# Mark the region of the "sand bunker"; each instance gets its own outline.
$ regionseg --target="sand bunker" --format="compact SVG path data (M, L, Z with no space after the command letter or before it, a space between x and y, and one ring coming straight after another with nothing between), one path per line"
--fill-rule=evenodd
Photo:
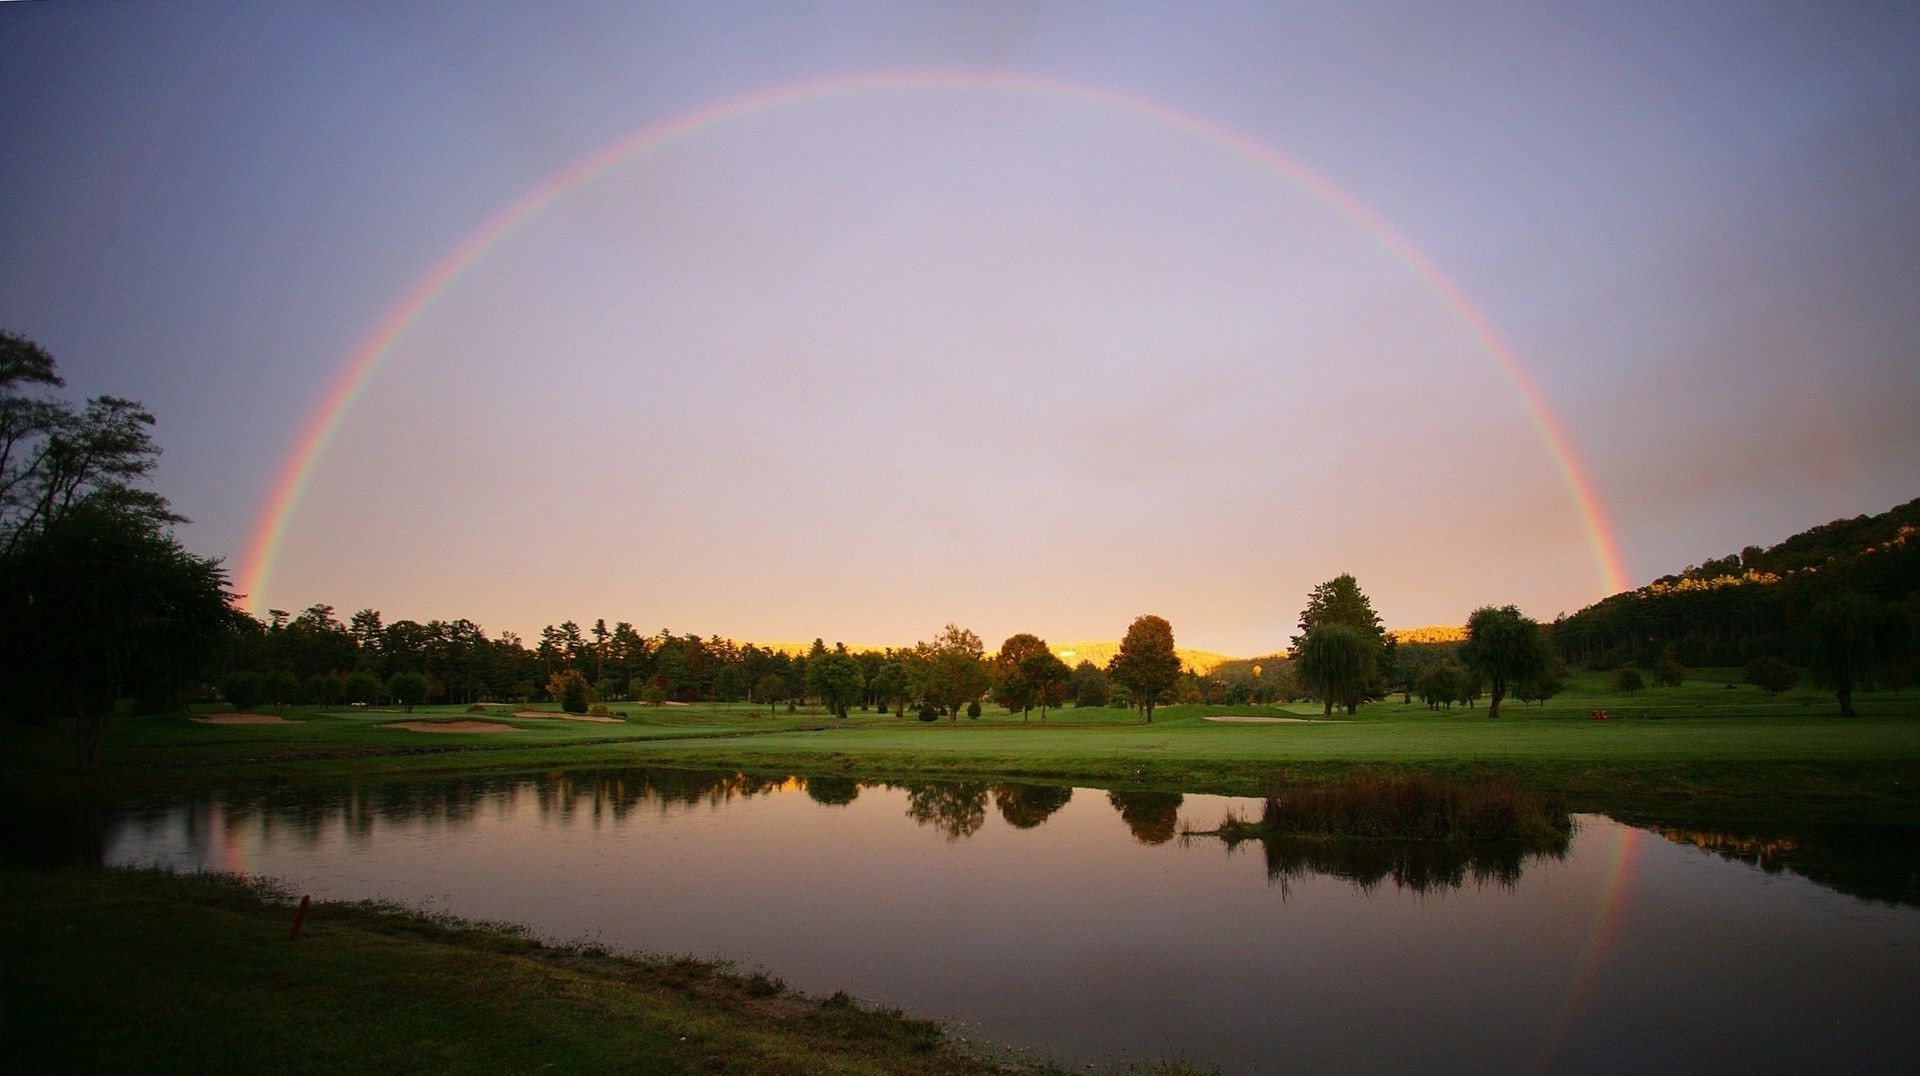
M449 733L509 733L522 731L512 726L493 722L473 720L461 720L449 722L409 721L384 724L378 727L403 729L420 732Z
M520 711L512 715L519 718L554 719L607 723L618 723L620 719L615 717L585 714L575 714L560 712L526 711Z
M190 719L197 722L218 725L268 725L297 723L277 715L253 713L228 713L198 716Z
M1202 718L1207 721L1229 723L1341 723L1333 720L1296 717L1284 717L1241 715L1209 715Z

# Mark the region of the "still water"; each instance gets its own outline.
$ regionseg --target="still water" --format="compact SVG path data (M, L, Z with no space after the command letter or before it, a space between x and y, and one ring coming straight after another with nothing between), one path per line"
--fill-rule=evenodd
M1179 833L1215 827L1230 810L1258 817L1258 801L977 784L881 784L658 771L559 774L209 797L132 807L90 827L100 862L267 874L317 898L380 898L470 917L524 923L545 938L730 960L816 994L837 990L957 1024L958 1033L1076 1063L1187 1060L1238 1073L1316 1069L1558 1071L1910 1071L1920 1053L1920 924L1910 842L1855 872L1797 838L1635 828L1585 815L1564 847L1467 854L1367 845L1238 845Z

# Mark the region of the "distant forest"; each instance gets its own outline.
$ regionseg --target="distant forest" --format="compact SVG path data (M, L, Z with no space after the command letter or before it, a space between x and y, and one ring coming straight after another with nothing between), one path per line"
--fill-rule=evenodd
M1881 514L1838 520L1809 529L1768 548L1752 546L1660 578L1638 589L1617 594L1552 623L1551 638L1566 662L1591 668L1649 667L1668 657L1687 666L1739 666L1757 658L1778 658L1796 665L1816 664L1816 611L1843 601L1863 609L1896 652L1886 667L1893 686L1914 681L1913 626L1920 599L1920 498Z

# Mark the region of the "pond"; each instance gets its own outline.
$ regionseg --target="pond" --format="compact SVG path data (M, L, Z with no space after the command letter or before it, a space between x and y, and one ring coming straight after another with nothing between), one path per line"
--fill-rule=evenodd
M1920 891L1912 836L1747 834L1626 826L1599 815L1578 816L1571 840L1535 849L1450 851L1362 842L1225 842L1181 832L1214 828L1230 811L1257 817L1258 800L964 783L886 784L651 770L567 773L212 796L130 807L87 825L85 858L105 863L268 874L318 898L381 898L469 917L525 923L542 937L730 960L813 993L846 992L956 1025L959 1034L1080 1064L1184 1060L1238 1073L1338 1069L1646 1070L1908 1070L1920 1049Z

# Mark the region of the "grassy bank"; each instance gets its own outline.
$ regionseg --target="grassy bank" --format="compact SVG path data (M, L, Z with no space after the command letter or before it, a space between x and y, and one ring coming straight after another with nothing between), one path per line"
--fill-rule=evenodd
M985 1073L1031 1071L965 1054L932 1023L858 1005L843 996L823 1000L794 995L767 978L737 976L698 961L633 958L586 949L545 946L509 931L364 904L315 904L296 943L288 940L294 909L281 899L227 878L134 872L8 870L0 874L0 950L4 950L4 1040L10 1071L176 1071L218 1066L222 1071L585 1071L775 1073Z
M1678 687L1649 689L1629 697L1604 695L1591 675L1550 707L1508 706L1495 721L1482 708L1436 711L1391 700L1366 706L1351 719L1321 722L1317 706L1164 706L1149 726L1124 709L1069 708L1029 722L992 710L983 720L931 723L860 711L843 722L817 712L770 713L762 707L613 707L619 721L567 721L548 707L422 708L413 715L347 710L289 710L286 725L215 725L176 714L131 718L112 729L100 771L77 778L70 770L70 733L58 728L12 729L3 769L9 787L28 797L112 798L263 782L281 784L582 766L685 766L898 779L949 777L1138 787L1261 796L1276 784L1335 780L1356 770L1385 768L1449 779L1495 776L1561 796L1573 810L1679 822L1833 821L1920 825L1920 693L1866 695L1861 717L1839 718L1830 698L1807 692L1772 698L1711 671ZM510 732L445 732L437 723L480 719ZM1223 723L1222 716L1285 718L1288 723ZM389 727L408 718L427 722L431 732Z

